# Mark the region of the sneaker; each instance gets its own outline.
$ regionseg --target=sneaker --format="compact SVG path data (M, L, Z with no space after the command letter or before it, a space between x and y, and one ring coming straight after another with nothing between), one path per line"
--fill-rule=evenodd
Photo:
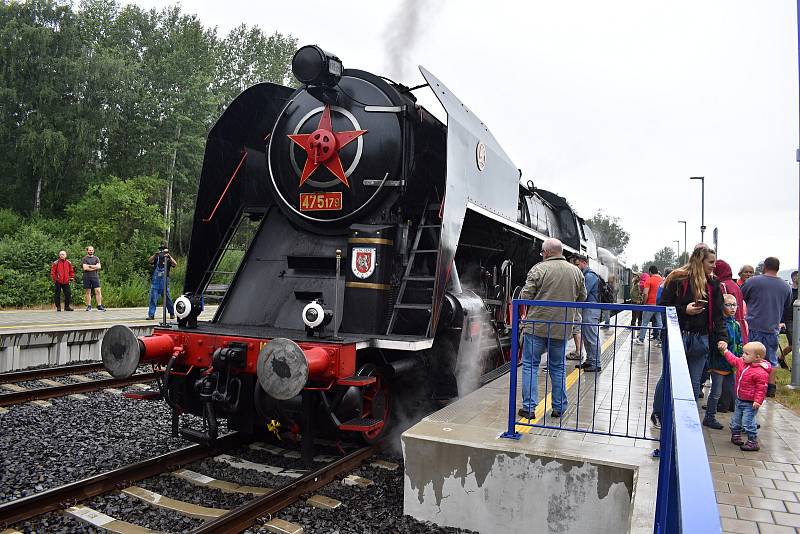
M744 445L745 441L742 436L741 432L739 432L733 431L731 435L731 442L735 445L740 446Z
M705 418L702 423L703 425L713 429L719 430L724 428L725 427L714 418Z
M639 338L634 338L633 343L633 344L638 345L643 345L645 344L644 341L637 339Z
M100 311L106 311L106 308L102 305L100 305L96 308Z
M66 307L65 306L64 311L70 312L75 310L71 307Z
M563 413L559 411L554 409L551 412L550 417L556 419L561 418L562 414Z
M86 308L86 310L87 312L92 310L92 306L90 305L89 304Z
M533 411L529 411L524 409L525 408L522 408L518 410L518 415L521 417L528 419L534 419L535 415Z
M750 451L754 452L760 450L760 446L757 439L748 439L748 441L740 446L740 450L745 451Z
M171 320L174 320L175 318L175 316L173 315L171 315L169 316Z
M150 320L154 320L154 316L147 316L147 318L145 319Z
M592 365L588 365L590 366L583 367L583 371L587 373L597 373L601 372L601 367L599 367Z
M769 397L775 397L776 393L776 384L768 384L767 392L766 396Z
M661 428L661 418L658 414L654 413L652 413L650 417L650 419L651 423L654 428L659 429Z

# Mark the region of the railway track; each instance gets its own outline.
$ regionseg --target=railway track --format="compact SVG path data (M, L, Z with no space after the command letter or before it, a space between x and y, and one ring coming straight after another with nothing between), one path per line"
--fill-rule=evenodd
M112 491L136 481L157 475L175 468L225 451L242 443L240 436L236 432L221 437L213 447L193 445L142 461L22 498L0 504L0 527L6 526L35 517L44 513L61 509L67 505Z
M42 400L74 394L78 394L111 388L118 388L137 383L155 380L160 373L151 372L132 375L131 377L123 379L112 378L95 380L70 384L29 389L23 389L9 393L0 394L0 407L24 403L36 400ZM61 375L49 375L52 376L63 376L63 372Z
M70 375L101 371L103 370L103 364L99 362L95 363L91 363L50 367L35 369L0 373L0 384L37 380Z
M0 504L0 529L46 513L66 509L66 513L98 526L97 517L107 522L113 519L117 528L106 522L104 527L113 532L154 532L142 527L112 518L77 503L117 490L161 507L170 500L179 506L171 509L176 513L187 514L186 507L194 507L197 512L212 515L198 516L208 520L191 532L198 533L238 533L252 526L261 517L272 515L299 500L302 496L329 484L338 476L353 470L378 451L378 445L359 448L316 469L299 474L288 483L276 489L245 486L215 480L195 472L181 469L183 479L214 480L215 487L228 484L228 491L256 494L255 498L235 508L228 510L209 508L171 499L130 484L169 472L176 474L176 468L217 455L243 444L239 434L233 433L223 437L211 448L195 445L16 500ZM247 469L259 465L244 461Z

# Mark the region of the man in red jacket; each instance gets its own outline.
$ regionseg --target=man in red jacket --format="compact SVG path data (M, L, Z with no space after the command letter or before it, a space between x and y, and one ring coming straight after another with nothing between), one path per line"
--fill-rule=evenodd
M65 311L73 311L71 304L71 289L70 285L74 280L74 269L71 263L67 258L67 253L63 250L59 252L59 258L51 264L51 278L54 283L54 300L57 311L61 312L60 299L61 290L63 290L64 296Z

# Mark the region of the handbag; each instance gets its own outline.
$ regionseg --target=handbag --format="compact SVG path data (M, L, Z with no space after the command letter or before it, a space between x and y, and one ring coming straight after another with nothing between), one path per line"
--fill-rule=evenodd
M707 334L705 334L694 332L682 332L682 335L685 352L687 358L693 356L700 356L707 357L709 353L709 338Z

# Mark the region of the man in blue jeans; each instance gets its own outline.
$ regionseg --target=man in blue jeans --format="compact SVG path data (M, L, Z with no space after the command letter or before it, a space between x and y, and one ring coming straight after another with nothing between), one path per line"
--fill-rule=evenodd
M526 321L522 328L523 333L522 392L523 404L518 414L532 420L538 400L538 370L542 354L546 351L548 355L548 368L553 407L551 418L560 418L567 407L565 379L565 345L573 327L569 324L574 320L575 308L552 307L531 307L527 310ZM543 261L533 266L529 272L520 298L528 300L541 300L575 302L586 299L586 292L583 276L579 269L564 258L562 244L558 239L547 238L542 245Z
M743 298L747 305L747 313L746 318L749 328L749 341L759 341L766 347L766 357L773 369L770 374L767 397L775 397L776 385L775 368L779 366L778 357L778 335L785 322L784 311L791 308L792 292L790 286L777 275L781 265L777 257L769 257L764 260L763 269L763 274L747 279L741 288Z
M172 268L177 266L176 262L171 256L167 247L163 245L159 247L159 252L153 255L148 259L149 263L153 265L153 270L149 298L148 320L153 320L155 313L159 297L164 294L167 309L170 315L170 319L174 319L174 312L173 303L170 296L169 283L169 273Z
M586 372L601 372L600 357L599 326L601 315L601 309L585 308L581 311L582 319L581 334L587 357L586 361L575 366L581 368ZM589 266L587 256L578 254L573 257L575 264L581 271L584 277L586 293L585 302L590 303L600 303L599 288L599 277Z

